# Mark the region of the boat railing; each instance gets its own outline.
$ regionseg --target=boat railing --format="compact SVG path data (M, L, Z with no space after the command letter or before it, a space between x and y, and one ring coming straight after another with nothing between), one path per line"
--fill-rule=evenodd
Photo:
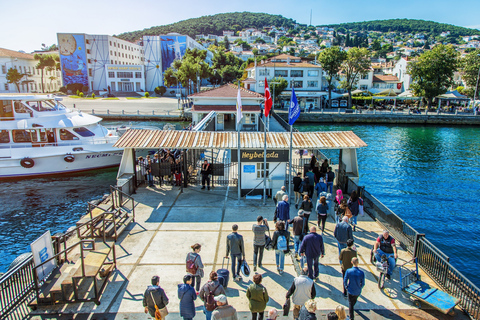
M17 149L21 148L44 147L57 147L70 146L93 145L113 143L117 141L117 137L113 137L95 138L87 138L79 140L64 141L51 143L45 142L30 142L20 143L4 144L0 144L0 149Z
M353 190L357 191L364 201L364 210L369 216L383 225L396 240L400 242L400 245L410 252L414 258L418 258L418 263L425 273L431 278L445 291L460 300L459 304L469 316L475 319L480 319L480 289L475 285L452 265L448 256L429 241L424 234L420 233L412 227L376 198L363 187L357 185L352 179L348 178L345 191L350 194Z

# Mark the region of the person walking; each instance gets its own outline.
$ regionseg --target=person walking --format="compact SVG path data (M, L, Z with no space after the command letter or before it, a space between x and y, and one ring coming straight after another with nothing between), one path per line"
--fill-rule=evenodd
M324 257L325 251L324 244L322 236L316 233L316 227L311 225L310 229L310 233L304 237L300 247L300 251L301 255L306 257L308 270L308 275L310 279L318 278L319 274L319 257Z
M292 231L294 238L294 244L295 258L299 259L298 258L299 254L299 248L300 244L303 239L305 224L303 214L303 210L299 210L297 215L292 221Z
M321 196L322 192L327 192L327 187L326 183L325 183L323 178L322 177L318 180L320 181L315 185L315 189L318 199Z
M327 192L332 193L333 191L333 186L335 177L335 173L332 170L331 166L330 165L327 169L326 177L327 191Z
M245 250L243 237L238 232L238 225L234 224L232 227L232 233L227 236L226 253L225 257L228 257L231 253L231 264L232 276L235 281L239 281L243 278L240 277L240 271L242 259L242 256L245 260Z
M317 212L317 225L320 229L321 228L322 234L323 234L325 228L325 224L328 216L328 212L329 208L326 202L326 198L325 196L321 196L318 201L316 210ZM321 223L321 227L320 226Z
M293 178L293 189L295 196L295 208L298 209L298 203L300 202L302 198L302 194L303 190L301 190L302 182L301 174L302 173L298 172L296 177Z
M195 284L194 286L197 293L199 292L200 288L201 279L204 275L204 266L202 262L201 256L198 254L201 250L201 245L197 243L191 246L193 252L189 252L186 257L186 263L187 273L190 273L195 279Z
M287 300L292 296L293 310L293 315L294 319L298 319L300 310L303 305L310 299L314 299L316 295L316 291L314 281L308 277L308 268L303 268L300 275L294 279L292 284L286 295Z
M282 186L280 190L275 194L274 201L276 207L278 203L283 200L283 196L287 194L286 191L286 187L284 186Z
M304 222L305 223L304 228L304 233L308 233L308 224L310 216L313 210L314 205L313 204L311 198L309 198L307 194L303 198L302 205L301 203L300 209L303 210Z
M195 308L195 300L197 299L197 295L192 285L194 277L190 274L184 275L183 281L184 283L178 285L178 297L180 301L179 307L180 309L180 316L185 320L190 320L194 318L196 313Z
M357 219L359 213L359 209L360 201L357 193L354 189L354 191L352 191L351 195L348 201L347 202L348 209L350 210L352 214L352 218L350 218L350 223L352 224L354 233L356 231Z
M309 168L308 173L307 171L306 175L308 178L309 185L308 190L304 190L304 191L308 191L308 194L310 198L313 198L313 195L315 183L315 176L312 170L313 170L313 168Z
M218 278L218 274L214 271L212 271L209 276L209 281L203 285L202 289L201 289L199 294L200 300L204 302L203 311L206 316L206 320L211 320L212 313L216 307L216 305L211 303L211 299L222 294L225 295L225 290L223 286L219 283ZM210 295L210 300L209 298Z
M336 224L340 223L345 213L346 201L343 197L343 194L341 189L337 189L337 194L334 200L335 206L335 218ZM343 202L343 207L341 207L341 206Z
M143 305L145 308L145 313L149 313L155 319L155 309L156 311L155 305L159 309L162 316L162 320L168 313L166 306L168 305L169 301L168 297L166 296L165 292L159 285L159 280L160 280L159 276L153 276L151 280L151 286L148 286L144 294L143 301Z
M254 248L253 260L254 268L254 272L257 271L257 264L260 268L262 267L263 253L266 245L265 238L265 234L269 229L268 225L268 221L261 216L257 216L257 223L252 226L252 230L254 234L254 238L253 242Z
M358 268L358 258L354 257L351 261L353 265L353 267L347 270L344 277L344 286L346 289L348 294L349 308L350 319L354 320L354 307L361 292L365 284L365 275L363 271Z
M284 267L285 253L289 253L289 249L290 233L285 230L285 225L284 221L277 221L276 224L276 230L273 235L272 242L273 248L275 248L275 254L276 260L277 270L279 274L283 274Z
M209 191L210 189L210 176L212 173L212 169L211 164L209 164L207 160L204 160L204 162L201 167L202 184L202 188L200 189L205 189L205 182L207 183L207 187Z
M267 289L261 284L262 280L262 275L256 273L253 277L253 283L249 286L247 290L246 295L249 301L249 308L252 313L252 320L263 320L264 315L264 311L266 307L266 305L269 300Z
M290 206L288 202L289 200L288 195L283 195L282 200L283 201L278 202L278 203L275 210L275 215L273 220L276 224L277 220L284 221L285 225L285 230L288 230L288 225L290 222L290 216L289 212Z
M219 295L214 298L217 304L217 308L212 312L212 320L238 320L238 317L236 309L232 306L228 304L227 297L223 294Z
M347 247L347 242L349 239L353 239L353 233L352 228L348 223L348 219L347 217L343 217L342 222L336 225L335 229L334 230L334 237L336 238L339 252L339 255L342 250L343 249Z
M342 278L345 278L345 274L347 270L353 267L352 260L352 258L357 257L357 252L355 247L354 246L354 240L352 239L348 239L347 242L347 247L341 250L341 251L339 255L339 259L341 264L342 274ZM343 293L345 297L347 296L347 292L345 286L343 292Z
M316 314L315 314L317 307L316 309L316 304L315 300L311 299L312 300L308 300L301 309L300 311L298 320L316 320Z

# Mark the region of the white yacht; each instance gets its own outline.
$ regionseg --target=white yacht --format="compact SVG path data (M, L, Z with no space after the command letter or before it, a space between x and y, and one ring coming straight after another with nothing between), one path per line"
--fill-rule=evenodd
M61 102L61 98L50 95L0 95L0 179L58 174L118 166L120 162L123 151L112 147L118 138L117 132L108 129L99 124L101 118L74 110L67 109Z

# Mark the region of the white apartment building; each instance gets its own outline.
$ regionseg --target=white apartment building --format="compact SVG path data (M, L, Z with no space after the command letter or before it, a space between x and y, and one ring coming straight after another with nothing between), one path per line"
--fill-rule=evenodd
M321 91L322 87L322 68L319 66L301 59L301 58L285 54L281 54L271 58L263 63L246 69L248 73L248 77L243 81L246 89L261 93L265 90L264 86L265 76L269 82L275 77L280 77L285 78L288 82L288 86L280 96L281 105L287 105L290 99L292 86L294 87L296 95L301 107L309 106L311 104L315 107L320 108L321 98L325 93Z
M402 91L410 90L409 89L410 85L412 82L411 76L407 73L407 67L411 60L407 57L401 57L395 65L392 74L394 75L398 78L398 82L402 83L403 89L402 87Z
M19 93L15 84L8 83L6 77L9 69L13 68L18 70L18 73L25 74L19 84L20 93L35 93L42 92L41 70L36 68L38 61L34 60L34 55L6 49L0 47L0 93ZM61 85L60 74L58 71L49 71L44 68L44 76L43 83L45 92L51 92L58 91Z

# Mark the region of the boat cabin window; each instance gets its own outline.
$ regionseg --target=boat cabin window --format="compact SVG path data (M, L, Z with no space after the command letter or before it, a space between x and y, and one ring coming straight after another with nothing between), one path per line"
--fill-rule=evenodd
M33 114L33 111L31 110L20 102L21 101L14 101L14 108L16 113L28 113Z
M55 111L56 109L56 107L53 101L26 101L27 105L37 112L51 111Z
M37 131L32 129L30 130L13 130L13 139L15 143L26 143L34 141L35 143L37 140Z
M96 135L85 127L77 127L79 128L75 128L72 130L81 136L84 137L90 137Z
M0 118L3 118L3 120L9 120L7 119L13 120L14 118L12 106L12 101L10 100L0 100Z
M9 143L10 141L9 132L6 130L0 130L0 143Z
M47 138L46 129L40 129L38 130L40 141L43 142L47 141Z
M60 129L60 139L63 140L79 140L79 138L69 131L65 129Z

